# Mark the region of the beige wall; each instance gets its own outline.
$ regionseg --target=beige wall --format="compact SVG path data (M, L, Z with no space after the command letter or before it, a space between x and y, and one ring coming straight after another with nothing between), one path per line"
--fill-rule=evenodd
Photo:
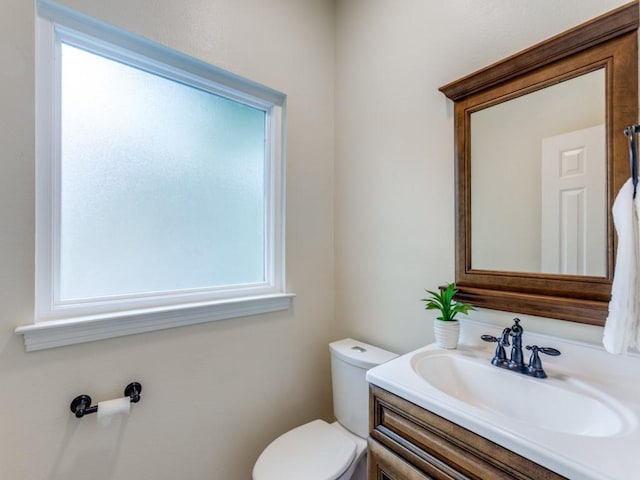
M291 311L175 329L26 354L21 339L12 332L17 325L29 323L33 313L34 103L34 14L31 0L3 0L0 4L0 206L0 415L0 480L120 480L131 478L162 480L248 480L257 455L275 436L301 422L331 415L328 341L335 339L333 303L333 149L334 9L331 1L259 0L227 1L67 0L63 3L288 94L287 265L288 289L297 294ZM143 383L143 398L124 424L99 429L93 416L77 421L67 409L73 396L86 392L97 401L121 396L123 387L133 379Z
M433 312L425 312L420 301L423 291L454 280L454 153L452 103L438 91L439 87L622 4L623 0L530 0L515 2L508 0L464 0L440 1L406 0L395 2L380 0L348 0L337 3L337 39L335 213L336 316L343 331L403 353L431 341ZM601 328L521 316L525 328L596 341L601 339ZM472 313L471 317L507 325L513 316L507 313L482 311Z
M0 478L10 480L122 480L126 478L248 480L257 455L273 437L308 419L331 416L327 342L347 334L402 352L432 341L431 314L421 308L422 289L453 280L453 109L437 87L622 3L618 0L437 1L409 0L329 0L185 0L180 2L165 0L64 0L66 4L284 92L288 94L287 271L289 290L297 294L292 311L182 328L26 354L13 328L30 320L33 308L33 151L34 147L33 48L33 6L26 0L0 1L0 220L0 420ZM85 391L98 400L119 396L121 388L132 379L144 383L143 398L125 423L99 429L92 418L76 421L67 410L74 395ZM601 329L527 317L528 328L597 340ZM510 314L484 311L473 316L507 324Z

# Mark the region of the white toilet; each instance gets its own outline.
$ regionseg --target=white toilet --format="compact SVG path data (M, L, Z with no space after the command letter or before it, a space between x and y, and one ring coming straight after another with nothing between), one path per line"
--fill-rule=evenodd
M365 376L367 370L396 357L394 353L351 339L344 339L330 344L334 411L337 422L330 424L322 420L315 420L287 432L276 439L262 452L253 469L253 480L366 480L366 439L368 435L368 386Z

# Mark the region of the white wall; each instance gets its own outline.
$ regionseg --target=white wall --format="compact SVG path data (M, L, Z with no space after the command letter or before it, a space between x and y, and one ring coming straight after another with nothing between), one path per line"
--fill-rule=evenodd
M403 353L431 341L433 312L425 312L421 301L424 288L432 289L454 279L454 152L452 103L437 90L441 86L625 3L621 0L531 0L515 2L511 0L460 0L442 1L404 0L397 2L378 0L352 0L337 2L337 39L335 213L336 316L344 332ZM601 328L522 316L524 328L600 342ZM504 312L474 311L470 317L507 325L513 316Z
M297 294L291 311L193 326L26 354L14 327L31 322L33 312L34 224L34 8L30 0L2 0L0 8L0 290L0 480L120 480L133 478L163 480L247 480L259 452L276 436L300 422L331 415L328 342L336 338L333 307L333 187L334 9L332 1L274 0L269 1L157 0L65 0L65 4L288 94L287 267L288 289ZM145 391L125 423L98 429L94 415L78 421L69 412L70 399L84 391L97 401L121 396L123 387L131 380L140 380Z

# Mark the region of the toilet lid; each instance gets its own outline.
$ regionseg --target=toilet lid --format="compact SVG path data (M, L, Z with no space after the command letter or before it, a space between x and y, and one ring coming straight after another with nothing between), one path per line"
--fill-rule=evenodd
M277 438L265 449L258 459L253 470L253 480L335 480L347 469L355 457L356 449L355 442L326 422L318 419L290 431Z

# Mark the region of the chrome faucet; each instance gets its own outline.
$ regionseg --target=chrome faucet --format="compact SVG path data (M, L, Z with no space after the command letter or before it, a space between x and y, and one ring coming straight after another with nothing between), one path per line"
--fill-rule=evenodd
M491 335L482 335L481 339L488 342L495 342L498 344L493 358L490 362L496 366L531 376L538 378L547 378L538 353L543 353L552 356L557 356L562 353L556 349L548 347L539 347L536 345L527 345L526 349L531 351L531 356L528 365L524 365L522 342L523 328L519 323L521 319L515 318L513 327L505 328L499 338ZM512 337L511 346L511 353L508 361L504 347L510 345L508 337Z

